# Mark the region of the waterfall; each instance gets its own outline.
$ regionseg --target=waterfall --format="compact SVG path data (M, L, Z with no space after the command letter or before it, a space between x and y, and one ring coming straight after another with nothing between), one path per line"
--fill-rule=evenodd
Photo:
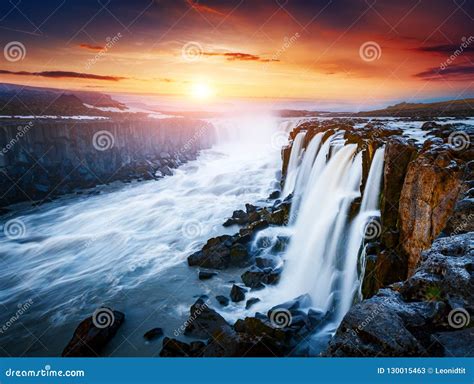
M287 301L303 294L310 294L312 306L330 314L322 332L328 334L333 332L349 309L358 293L363 275L364 261L361 261L361 275L358 274L359 255L364 236L364 229L371 217L380 216L378 209L383 167L384 147L375 152L362 198L360 211L354 220L350 221L350 210L355 199L361 196L362 162L362 151L356 154L357 144L344 144L343 133L337 132L321 145L322 136L316 135L312 140L303 156L295 186L292 210L293 221L289 224L292 236L288 249L284 257L285 264L279 285L271 289L266 295L268 301L274 303Z
M299 163L303 148L303 142L306 134L306 130L298 133L294 139L292 147L288 164L287 173L283 191L283 197L285 197L292 193L295 186L297 176L299 167Z
M313 179L313 185L308 185L307 192L302 198L300 210L294 226L294 235L291 241L286 258L286 263L280 285L285 296L292 298L302 294L309 293L312 299L313 305L326 311L331 301L331 291L336 271L337 253L330 254L326 252L330 244L340 240L334 238L335 233L334 228L343 209L348 198L355 197L354 184L361 181L353 177L354 173L359 174L361 168L360 157L353 158L358 146L351 144L343 147L329 160L318 177Z
M340 304L338 316L342 319L343 315L347 312L352 304L355 294L360 291L363 276L365 268L365 261L362 260L361 265L362 269L360 279L357 272L358 256L364 239L367 226L373 217L380 217L380 212L378 209L382 175L383 169L384 147L377 149L374 155L367 180L359 213L351 225L343 272L344 277L342 290L344 293ZM380 234L380 228L376 222L371 230L374 235Z

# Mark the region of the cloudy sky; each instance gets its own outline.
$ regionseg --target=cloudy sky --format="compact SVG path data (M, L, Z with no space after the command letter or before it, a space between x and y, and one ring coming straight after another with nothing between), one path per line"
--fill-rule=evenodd
M4 54L0 58L0 81L40 86L145 94L172 95L188 98L214 99L239 98L287 98L321 100L337 100L343 103L375 105L394 100L431 100L474 96L474 3L467 0L305 0L99 0L74 1L70 0L5 0L0 3L0 44Z

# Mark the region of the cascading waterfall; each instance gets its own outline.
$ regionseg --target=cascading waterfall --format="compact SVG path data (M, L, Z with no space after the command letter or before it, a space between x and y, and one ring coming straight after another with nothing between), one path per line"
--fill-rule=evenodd
M294 189L298 172L298 168L303 149L303 144L306 133L306 131L298 133L295 138L292 146L289 160L288 164L287 175L284 186L283 193L283 197L288 196Z
M289 297L293 298L302 294L309 293L315 306L324 310L327 309L330 301L332 282L335 272L336 254L331 255L325 252L333 233L332 229L336 222L341 208L341 204L347 196L353 192L349 183L354 167L362 167L353 161L356 145L347 145L337 152L327 163L320 175L311 186L308 185L308 193L303 197L298 217L295 224L294 233L286 258L286 265L282 276L281 289Z
M384 147L377 149L374 155L367 180L359 213L351 225L350 233L346 251L345 264L343 271L345 276L343 280L343 290L346 294L341 299L338 316L342 319L342 317L349 309L352 304L354 296L358 292L360 297L360 290L365 268L365 261L362 259L360 278L357 273L357 269L358 257L353 256L359 254L366 232L370 231L374 237L380 234L380 228L377 222L373 222L373 228L367 228L372 218L376 217L380 217L379 204L379 199L383 169Z
M362 277L358 273L359 255L364 236L364 227L372 216L380 216L378 205L383 167L384 148L380 148L375 152L362 198L360 212L353 221L348 220L351 206L355 199L361 196L362 160L362 152L357 153L357 145L343 143L343 132L338 132L321 144L322 136L317 135L313 138L305 152L300 166L293 198L292 216L297 216L290 228L293 235L285 259L285 264L279 285L269 290L267 298L273 303L287 301L304 294L309 294L312 302L311 306L332 314L325 328L325 332L333 332L351 306L360 286Z

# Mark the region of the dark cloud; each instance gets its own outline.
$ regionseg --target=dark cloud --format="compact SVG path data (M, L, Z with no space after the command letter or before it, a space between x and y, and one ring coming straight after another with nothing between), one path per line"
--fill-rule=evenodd
M114 81L118 81L126 79L126 77L114 76L107 76L67 71L46 71L38 72L18 71L0 70L0 74L16 75L21 76L38 76L52 78L76 78L97 80Z
M436 67L430 68L425 71L416 74L413 76L426 80L459 80L474 79L474 66L468 65L452 65L446 67L443 69L440 67Z
M85 49L96 51L99 51L105 48L102 46L91 45L86 43L82 43L78 45L80 46L78 47Z
M452 54L457 51L461 50L463 52L474 52L474 46L468 46L465 48L461 47L458 43L457 45L453 44L445 44L443 45L438 45L423 47L418 47L413 50L415 50L419 52L429 52L443 54L448 54L448 55Z
M206 56L217 56L226 58L229 61L252 61L267 62L280 61L276 59L270 59L259 57L261 56L246 53L236 52L227 52L223 53L211 52L204 52L203 55Z

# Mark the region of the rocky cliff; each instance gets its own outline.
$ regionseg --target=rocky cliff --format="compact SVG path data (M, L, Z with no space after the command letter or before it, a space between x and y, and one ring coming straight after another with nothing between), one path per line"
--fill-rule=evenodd
M151 179L171 174L171 169L187 161L195 158L199 150L210 147L214 139L214 129L202 120L178 119L141 119L116 121L110 120L49 120L36 119L29 121L7 119L0 121L0 170L2 174L2 182L0 186L0 207L23 201L41 202L62 194L116 180Z

